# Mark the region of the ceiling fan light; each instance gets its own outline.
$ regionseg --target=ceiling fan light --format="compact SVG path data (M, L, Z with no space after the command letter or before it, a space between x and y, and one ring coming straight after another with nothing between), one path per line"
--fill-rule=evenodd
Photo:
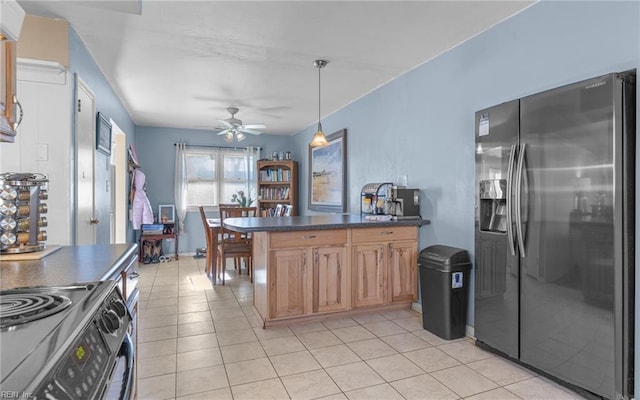
M224 137L224 140L228 142L233 142L234 140L234 134L231 132L227 132Z
M236 136L236 138L238 142L242 141L246 139L246 135L240 132L238 132Z

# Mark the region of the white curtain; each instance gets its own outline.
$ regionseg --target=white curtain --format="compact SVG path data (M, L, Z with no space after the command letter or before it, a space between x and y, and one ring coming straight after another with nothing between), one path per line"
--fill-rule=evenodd
M248 190L248 194L254 202L251 206L257 206L256 202L258 194L257 191L257 162L260 158L261 151L259 147L248 147L245 151L245 157L247 176Z
M175 191L174 195L175 199L179 233L184 233L184 223L187 211L187 189L186 170L185 143L180 142L175 145L176 150L175 159L175 172L174 176L175 186Z

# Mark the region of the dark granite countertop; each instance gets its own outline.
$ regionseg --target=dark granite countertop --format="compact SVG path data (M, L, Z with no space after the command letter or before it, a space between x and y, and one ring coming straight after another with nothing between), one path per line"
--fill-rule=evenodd
M6 289L18 287L68 285L74 283L88 282L115 279L127 264L124 263L131 257L137 256L137 244L116 244L114 245L97 245L65 246L51 254L39 260L11 261L0 260L0 289Z
M225 228L240 232L278 232L308 230L319 230L353 228L391 227L398 226L421 226L430 224L430 220L418 219L406 219L386 221L374 221L366 220L365 217L359 214L333 214L331 215L301 216L281 217L265 217L231 218L225 219L223 224Z

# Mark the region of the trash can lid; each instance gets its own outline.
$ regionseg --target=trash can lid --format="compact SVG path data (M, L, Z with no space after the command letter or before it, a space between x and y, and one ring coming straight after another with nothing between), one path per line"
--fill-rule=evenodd
M457 266L470 265L471 261L468 252L463 249L442 245L433 245L422 250L419 256L418 263L424 265L430 264L430 265L442 270L447 270Z

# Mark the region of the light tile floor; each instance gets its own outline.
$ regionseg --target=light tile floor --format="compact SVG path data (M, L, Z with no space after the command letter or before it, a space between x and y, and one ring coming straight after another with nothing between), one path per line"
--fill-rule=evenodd
M476 347L471 337L447 342L423 329L421 314L408 310L367 314L355 317L263 329L252 307L252 287L246 275L238 275L229 267L226 286L213 286L203 273L204 260L185 255L178 261L155 264L140 264L140 300L138 350L138 399L297 399L365 399L370 400L421 399L583 399L579 395L506 360Z

